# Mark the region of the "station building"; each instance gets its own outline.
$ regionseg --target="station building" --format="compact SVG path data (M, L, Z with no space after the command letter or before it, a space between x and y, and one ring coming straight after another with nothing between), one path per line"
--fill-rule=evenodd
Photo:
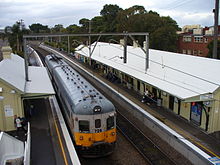
M146 55L138 46L127 46L127 62L123 64L123 46L119 44L106 43L102 42L98 42L96 46L92 43L91 50L95 49L91 57L92 65L99 71L101 75L106 76L111 75L117 80L116 83L120 83L125 87L136 92L141 95L147 90L155 95L155 100L158 106L162 106L208 132L208 133L212 133L220 131L220 78L218 74L220 67L220 60L210 59L163 51L149 49L149 68L145 70L146 62ZM75 57L80 61L84 63L89 63L89 48L81 44L76 50Z
M20 117L24 117L24 100L29 99L44 98L55 94L46 69L45 67L28 66L29 81L26 81L25 74L25 68L24 59L21 57L12 53L11 47L2 47L3 60L0 63L0 131L10 131L15 130L14 121L14 114Z

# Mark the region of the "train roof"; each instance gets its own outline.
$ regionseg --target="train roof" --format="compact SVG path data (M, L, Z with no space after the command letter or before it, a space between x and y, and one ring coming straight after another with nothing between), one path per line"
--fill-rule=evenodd
M108 111L111 109L112 112L113 108L112 110L111 105L114 109L114 106L96 89L84 78L77 72L71 67L60 57L53 55L48 55L46 58L50 61L50 65L52 65L53 69L53 73L55 69L57 73L57 76L67 92L67 94L73 103L74 106L79 108L80 107L85 104L91 103L91 102L103 105L107 106ZM89 108L93 108L95 107L91 107ZM82 105L77 105L80 104Z

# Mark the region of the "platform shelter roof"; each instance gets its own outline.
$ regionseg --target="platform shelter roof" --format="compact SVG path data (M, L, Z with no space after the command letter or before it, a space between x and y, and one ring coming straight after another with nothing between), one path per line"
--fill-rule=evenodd
M149 49L149 68L145 71L146 61L146 56L144 52L139 47L127 46L127 63L123 63L123 47L119 44L106 43L102 42L98 42L91 57L92 59L116 69L151 85L157 88L181 99L186 99L202 95L208 97L202 97L208 99L212 99L212 93L218 89L220 85L220 77L217 76L220 69L220 60L206 58L182 54L156 50L152 49ZM88 47L79 46L77 53L87 57L89 57L89 51ZM92 51L95 44L95 42L91 48Z
M29 95L29 96L33 95L35 96L55 94L53 87L48 75L47 71L45 67L41 67L29 66L28 69L29 77L29 81L25 81L25 70L24 59L21 57L17 55L13 54L11 54L10 58L4 59L0 62L0 81L1 81L5 83L14 88L22 94L24 94L24 96Z

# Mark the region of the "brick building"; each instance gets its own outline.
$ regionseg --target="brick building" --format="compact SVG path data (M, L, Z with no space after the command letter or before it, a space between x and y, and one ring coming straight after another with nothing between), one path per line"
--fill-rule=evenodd
M209 51L207 47L209 43L213 40L214 28L212 27L207 27L203 28L199 25L192 26L192 25L190 26L184 26L181 33L179 33L178 40L178 52L180 53L187 54L191 55L204 57L208 57L208 53ZM220 31L220 25L219 27L219 33ZM218 39L220 40L220 35Z

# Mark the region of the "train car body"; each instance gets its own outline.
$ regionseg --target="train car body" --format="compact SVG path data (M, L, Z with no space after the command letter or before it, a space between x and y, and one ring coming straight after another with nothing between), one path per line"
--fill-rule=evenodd
M112 153L115 145L116 139L116 113L114 105L98 91L77 72L73 69L61 58L54 55L49 55L45 57L45 62L51 75L54 86L60 101L62 104L64 113L69 127L73 136L74 141L76 146L82 154L84 156L89 156L93 157L102 156Z

